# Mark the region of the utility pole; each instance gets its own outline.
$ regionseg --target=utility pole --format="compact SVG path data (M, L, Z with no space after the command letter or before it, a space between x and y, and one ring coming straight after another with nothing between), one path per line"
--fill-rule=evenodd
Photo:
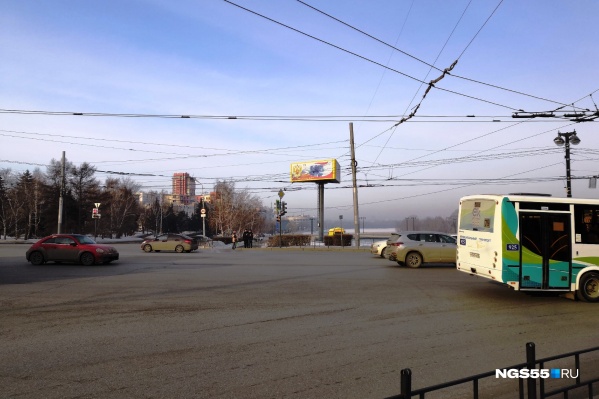
M358 193L357 188L356 169L357 163L355 159L354 139L353 130L353 123L350 122L349 126L350 132L351 165L352 174L353 190L354 212L354 224L355 240L357 248L361 247L360 246L360 231L359 216Z

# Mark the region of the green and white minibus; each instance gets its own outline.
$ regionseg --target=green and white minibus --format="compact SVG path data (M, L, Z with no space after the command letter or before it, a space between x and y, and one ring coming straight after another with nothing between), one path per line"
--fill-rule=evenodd
M459 271L494 280L517 290L538 291L561 291L565 293L575 293L580 300L599 303L599 200L591 199L557 198L542 195L522 194L505 195L472 195L461 198L459 209L458 244L456 266Z

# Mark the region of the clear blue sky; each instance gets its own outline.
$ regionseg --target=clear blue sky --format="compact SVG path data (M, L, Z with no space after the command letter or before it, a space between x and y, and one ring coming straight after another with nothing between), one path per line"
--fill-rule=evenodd
M573 1L434 1L408 0L354 1L238 0L231 3L220 0L180 1L0 1L0 109L41 111L45 114L0 113L0 167L18 172L43 166L63 152L75 164L88 161L102 171L127 172L147 190L170 190L170 176L175 172L190 172L208 192L217 178L237 180L236 186L258 195L269 206L277 197L277 191L284 187L290 214L315 215L317 197L314 184L289 184L289 163L318 159L338 158L342 168L342 184L327 184L325 199L327 219L342 213L349 224L353 217L349 151L349 122L353 120L359 185L360 213L367 221L388 218L400 220L409 216L449 216L463 195L479 193L536 192L565 196L565 179L545 181L565 175L564 149L553 144L556 133L576 130L582 142L572 150L572 176L598 175L599 139L596 122L574 124L561 118L512 119L512 114L519 109L530 112L589 109L594 112L599 101L598 1ZM573 196L597 198L599 191L588 189L588 180L573 181ZM458 59L456 66L423 98L427 84ZM130 114L136 117L47 115L56 112ZM420 107L410 121L394 126L420 102ZM155 115L189 115L193 118L159 118ZM100 181L111 174L100 172Z

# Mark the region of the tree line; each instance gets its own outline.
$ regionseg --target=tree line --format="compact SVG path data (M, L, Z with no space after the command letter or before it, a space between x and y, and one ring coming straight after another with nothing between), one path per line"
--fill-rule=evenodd
M86 162L78 166L66 160L65 165L64 182L62 176L62 162L52 159L44 172L38 168L20 173L7 169L0 169L0 233L3 239L10 237L18 239L40 238L57 232L59 203L62 191L63 212L61 222L61 232L78 233L119 238L139 231L158 234L164 232L202 231L204 227L208 236L225 235L248 228L256 232L265 231L267 213L259 199L245 190L236 190L233 182L219 181L214 185L213 200L209 203L196 203L190 216L169 201L165 201L162 193L153 192L155 200L149 205L142 205L139 200L140 185L128 177L119 178L109 177L102 182L96 177L97 168ZM100 203L99 213L101 217L97 219L91 218L95 203ZM201 217L202 208L206 216L204 221Z

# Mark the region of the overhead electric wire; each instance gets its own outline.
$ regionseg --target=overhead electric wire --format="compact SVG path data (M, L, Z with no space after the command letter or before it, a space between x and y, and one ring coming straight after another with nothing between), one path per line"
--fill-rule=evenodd
M500 0L499 2L493 11L488 17L483 24L472 38L471 40L466 46L462 52L458 57L458 59L460 59L473 42L495 13L499 7L503 2L503 0Z
M418 82L428 84L430 83L421 80L415 77L385 65L349 50L346 49L297 29L259 13L237 4L229 0L222 0L228 3L243 10L272 22L288 29L332 47L366 61L401 75ZM444 88L434 86L436 89L476 100L516 111L518 109L473 96L468 95Z
M448 37L444 44L438 53L433 63L430 67L424 79L427 79L439 58L463 17L466 11L471 4L471 0L470 0L459 19L456 23L452 31ZM395 133L397 129L395 128L400 124L396 124L393 129L390 133L385 143L379 153L375 158L373 162L374 164L376 162L383 152L385 148ZM415 91L414 95L410 101L404 112L405 115L422 87L422 83L419 88ZM417 109L420 107L432 85L432 81L429 86L425 92L425 94L415 108ZM451 69L444 71L442 77L445 77L445 75L450 73L453 68L454 63ZM414 115L416 111L412 111L412 115ZM441 78L437 79L438 82Z
M354 26L331 15L301 0L297 0L297 1L314 10L370 38L392 49L440 72L442 71L442 69L396 47ZM449 76L460 79L483 85L505 91L556 104L563 105L563 106L568 105L561 102L529 94L523 92L493 84L480 81L453 73ZM493 11L470 42L464 49L458 58L459 59L469 47L480 32L502 3L504 1L501 0Z
M288 121L317 122L357 122L394 123L406 116L405 115L330 115L332 116L322 115L273 116L267 117L258 115L241 117L238 119L257 120ZM93 112L89 113L80 113L68 111L26 110L20 110L0 109L0 113L47 115L45 116L67 115L90 116L98 116L98 113ZM459 120L454 122L472 122L474 118L507 118L512 119L513 115L482 115L466 114L464 115L414 115L414 118L468 118L465 120ZM149 118L161 118L163 114L133 114L140 117ZM101 116L106 117L121 117L123 114L113 113L102 113ZM448 120L433 121L428 120L420 122L453 122ZM121 142L130 143L138 143L134 141L118 140ZM190 116L190 119L199 118L205 118L202 116ZM175 146L172 144L167 144L147 143L150 144ZM1 130L0 131L21 133L17 131ZM510 122L506 121L494 120L493 122ZM486 120L482 121L475 121L485 123L491 121ZM544 122L550 122L553 120L549 119ZM33 133L22 132L25 134L35 134ZM192 148L206 148L204 147L189 147ZM172 116L176 119L180 116ZM546 112L557 112L555 110ZM559 115L554 115L554 117L559 117ZM518 110L520 113L525 111ZM569 111L560 111L566 113ZM219 149L207 148L217 150Z
M401 115L373 116L363 115L365 116L329 115L308 115L304 116L300 115L237 115L233 116L213 115L199 115L189 114L185 115L177 114L165 115L167 114L115 113L64 111L32 110L14 109L0 109L0 113L49 116L73 116L96 117L138 118L155 118L178 119L196 119L219 120L271 121L328 122L345 122L359 120L366 122L393 122L402 117Z
M264 154L282 156L289 156L295 154L281 153L277 151L290 150L312 151L316 145L320 149L326 149L325 145L334 144L346 143L346 140L333 141L322 143L307 144L303 145L254 150L247 150L233 151L229 149L220 149L205 147L197 147L179 144L157 143L127 141L115 139L103 139L102 142L110 142L127 143L162 146L178 148L201 149L208 149L220 151L229 151L225 153L209 154L186 154L170 152L145 150L134 148L126 148L109 146L98 144L96 140L92 142L92 138L44 133L23 132L3 130L0 129L0 132L7 132L14 133L13 135L0 133L0 136L10 137L29 140L46 141L91 147L125 151L162 154L179 155L178 157L143 159L108 161L96 161L96 163L112 163L116 164L142 162L153 162L159 160L186 159L187 158L205 158L222 156L239 155ZM86 143L79 143L70 141L58 140L48 140L47 138L25 137L14 135L14 134L22 134L40 136L72 138L89 141Z

